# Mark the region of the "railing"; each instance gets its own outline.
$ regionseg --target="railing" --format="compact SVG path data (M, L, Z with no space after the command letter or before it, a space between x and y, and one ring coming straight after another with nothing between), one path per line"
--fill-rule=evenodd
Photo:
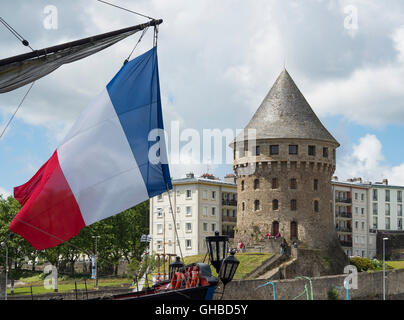
M336 227L336 231L343 232L352 232L352 228L344 227Z
M228 238L234 238L234 231L231 231L227 232L223 231L222 234L222 235L226 235L230 237Z
M352 218L352 213L350 212L340 212L338 213L337 211L336 216L336 217L351 218Z
M341 246L350 247L352 247L352 241L346 241L340 240L340 242Z
M237 200L222 199L222 205L233 206L237 206Z
M226 216L222 216L222 221L225 222L237 222L237 218L235 217Z
M345 199L341 198L338 198L337 196L336 201L336 202L345 203L352 203L352 198Z

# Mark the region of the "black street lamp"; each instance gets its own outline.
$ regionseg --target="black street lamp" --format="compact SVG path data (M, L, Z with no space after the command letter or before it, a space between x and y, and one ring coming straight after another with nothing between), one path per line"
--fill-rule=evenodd
M223 260L226 256L228 251L229 243L229 236L225 235L220 236L218 231L216 231L214 236L210 236L206 237L206 242L208 250L210 263L214 266L218 274L219 274L220 268Z
M180 257L178 256L177 256L175 261L169 265L169 279L172 279L175 273L176 272L180 272L182 271L184 267L184 263L180 261Z
M232 280L234 276L240 262L235 258L235 250L231 250L230 252L230 256L226 257L223 261L220 270L219 275L218 275L224 286Z

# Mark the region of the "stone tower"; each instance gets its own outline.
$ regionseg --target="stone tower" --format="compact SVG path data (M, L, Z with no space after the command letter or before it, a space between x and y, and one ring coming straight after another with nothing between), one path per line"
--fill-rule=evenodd
M321 123L287 71L283 70L245 129L255 129L256 138L255 145L249 141L246 130L237 137L237 144L233 143L234 151L234 170L237 176L238 194L238 211L236 241L242 241L247 245L255 243L267 233L274 235L278 232L289 244L296 240L300 248L327 250L331 248L342 251L337 239L337 235L333 223L331 178L335 170L336 162L336 148L340 145Z

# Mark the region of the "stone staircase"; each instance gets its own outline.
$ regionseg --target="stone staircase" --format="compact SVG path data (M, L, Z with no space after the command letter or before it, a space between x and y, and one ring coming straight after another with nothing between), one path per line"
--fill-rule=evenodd
M262 263L261 265L251 272L245 276L244 275L243 280L250 279L267 279L265 278L261 278L262 276L267 274L271 272L275 269L279 267L279 266L290 258L287 255L275 254L269 258Z
M287 260L282 263L278 266L267 271L266 273L262 274L255 279L275 280L278 280L282 278L282 274L281 271L284 267L285 268L296 261L296 258L290 257L286 257Z

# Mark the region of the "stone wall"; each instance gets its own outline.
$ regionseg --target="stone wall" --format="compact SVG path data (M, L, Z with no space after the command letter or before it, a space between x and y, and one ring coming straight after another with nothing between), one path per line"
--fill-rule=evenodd
M232 281L226 287L223 300L273 300L273 292L272 285L268 285L257 289L257 287L267 282L267 280L244 280L240 281ZM350 299L381 299L383 294L382 271L370 273L364 272L358 273L358 289L353 289L349 290L349 295ZM301 300L306 300L305 285L307 286L309 297L311 296L310 284L308 279L289 279L285 280L274 280L275 288L276 300L290 300L302 294L298 299ZM318 277L311 278L313 291L313 296L314 300L327 300L330 289L334 287L339 291L339 299L345 299L346 291L343 287L344 280L348 275L342 275ZM386 297L393 297L404 294L404 269L400 270L392 270L386 271ZM218 294L215 299L221 298Z

